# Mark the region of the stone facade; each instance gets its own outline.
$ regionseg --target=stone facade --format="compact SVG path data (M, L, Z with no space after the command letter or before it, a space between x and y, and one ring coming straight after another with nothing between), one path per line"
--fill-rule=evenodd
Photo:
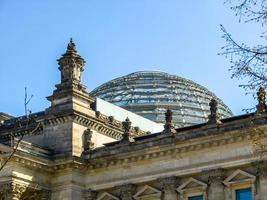
M6 163L0 171L0 200L29 200L33 199L72 200L186 200L194 196L202 196L206 200L236 200L236 190L251 188L253 200L267 200L267 164L266 160L267 126L267 117L264 91L259 91L259 104L256 112L244 115L219 120L217 115L216 102L212 101L210 120L206 123L175 129L172 123L172 113L169 109L166 113L165 131L149 135L132 127L129 119L120 122L110 116L106 116L94 110L92 105L94 101L81 83L81 72L83 71L85 61L78 55L74 42L70 41L66 52L59 60L61 75L61 83L57 85L53 94L48 98L52 105L44 111L25 117L6 120L0 126L0 152L1 166Z

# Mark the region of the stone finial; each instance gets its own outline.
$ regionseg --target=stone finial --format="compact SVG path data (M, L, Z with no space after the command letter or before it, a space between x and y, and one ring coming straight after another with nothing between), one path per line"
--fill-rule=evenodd
M76 46L71 37L69 44L68 42L66 53L62 55L62 56L59 60L58 58L59 69L61 72L61 83L68 83L74 85L76 84L77 85L81 84L81 76L82 72L84 69L85 60L77 53Z
M127 117L125 121L123 122L122 123L124 131L122 141L126 141L129 142L130 140L130 136L131 122L128 117Z
M216 99L212 98L209 104L210 108L210 115L208 116L209 120L208 118L208 123L215 123L220 124L221 122L219 118L218 111L218 103Z
M72 38L70 38L70 42L68 44L67 49L67 53L77 53L76 47L75 43L74 43Z
M169 109L168 108L165 114L165 119L164 132L167 133L175 134L176 132L173 122L173 114L171 110Z
M84 152L87 152L93 149L94 143L92 141L92 137L93 133L89 128L84 131L83 146Z
M267 108L265 101L266 99L266 93L263 87L260 87L257 93L258 103L257 107L256 105L257 111L255 112L260 113L266 112Z

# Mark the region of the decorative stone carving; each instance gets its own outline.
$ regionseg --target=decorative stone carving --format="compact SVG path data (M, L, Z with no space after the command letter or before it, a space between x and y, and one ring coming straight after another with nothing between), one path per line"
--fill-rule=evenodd
M59 59L58 60L58 64L60 65L59 69L61 72L61 82L71 82L69 83L77 82L81 83L81 73L84 69L85 60L77 53L76 46L71 37L69 44L68 44L66 53L62 55L63 56Z
M224 174L224 170L222 169L216 169L205 172L208 174L208 194L209 200L225 200L225 193L224 188L223 181L225 178Z
M177 187L178 186L180 181L178 177L173 176L171 177L167 177L158 179L158 180L160 183L161 187L163 191L171 190L175 191Z
M11 182L13 183L9 182L11 183L0 184L0 200L20 200L20 199L24 193L26 191L27 187L26 185L22 185L18 184Z
M112 123L110 124L114 123L114 116L110 116L108 117L109 123Z
M94 143L92 141L92 137L93 133L90 129L86 129L84 132L83 137L84 135L83 140L83 145L84 153L85 153L93 149L94 145Z
M27 191L25 195L23 195L22 199L29 200L47 200L51 199L51 192L48 190L41 190L29 189L29 191Z
M84 191L84 196L85 200L96 200L97 192L91 189L88 189Z
M266 110L267 107L265 102L266 98L266 93L263 87L260 87L257 93L258 103L258 105L256 107L257 111L255 112L259 113L263 113L267 111Z
M163 193L163 199L166 200L177 200L177 194L176 189L179 184L180 180L176 177L173 176L173 177L160 178L159 180Z
M218 104L217 100L213 98L213 100L212 98L209 104L210 108L210 115L207 117L209 118L208 123L212 123L221 124L221 121L219 120L218 109Z
M204 172L208 174L208 183L210 184L215 183L224 184L222 183L225 178L224 171L223 169L219 168L218 169L208 170L210 171L206 171Z
M166 133L175 134L176 132L173 122L173 114L171 110L169 109L168 108L165 114L165 118L164 133Z
M127 117L125 121L123 122L122 123L124 131L123 136L121 141L124 142L130 142L130 135L131 123L128 117Z
M119 187L121 200L132 200L132 198L136 191L136 186L133 184L125 184L127 185L123 185Z

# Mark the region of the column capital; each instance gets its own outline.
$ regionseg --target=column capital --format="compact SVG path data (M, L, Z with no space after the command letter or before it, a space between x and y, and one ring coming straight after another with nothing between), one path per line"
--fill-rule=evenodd
M84 192L84 196L85 200L95 200L97 195L97 192L89 188L90 189L85 190Z
M205 170L204 173L206 173L208 177L208 183L211 184L216 183L220 183L220 185L225 178L225 170L221 168L217 168L215 169Z
M18 184L17 184L13 182L10 182L6 183L0 184L0 199L6 199L15 200L19 200L25 191L26 191L27 187L26 185Z
M259 176L267 178L267 161L255 161L257 162L252 162L251 164L256 170L256 175Z
M165 191L168 190L176 190L176 189L178 186L180 182L180 179L178 177L172 176L170 177L159 178L158 180L160 184L160 187L163 188L161 189Z
M121 200L132 200L132 196L135 194L137 186L136 188L136 185L130 183L128 184L127 184L119 186L119 188Z

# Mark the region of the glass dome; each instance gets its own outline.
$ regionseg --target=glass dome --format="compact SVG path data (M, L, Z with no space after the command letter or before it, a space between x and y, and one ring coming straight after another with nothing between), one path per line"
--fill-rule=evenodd
M91 92L91 96L98 97L144 117L159 123L164 123L165 119L164 113L168 107L173 111L173 118L174 122L177 127L182 127L206 122L208 120L208 116L210 112L209 107L209 103L212 98L215 98L218 102L218 111L221 118L232 117L232 112L222 101L206 88L190 80L163 72L157 71L142 71L136 72L115 79L107 82L96 88Z

